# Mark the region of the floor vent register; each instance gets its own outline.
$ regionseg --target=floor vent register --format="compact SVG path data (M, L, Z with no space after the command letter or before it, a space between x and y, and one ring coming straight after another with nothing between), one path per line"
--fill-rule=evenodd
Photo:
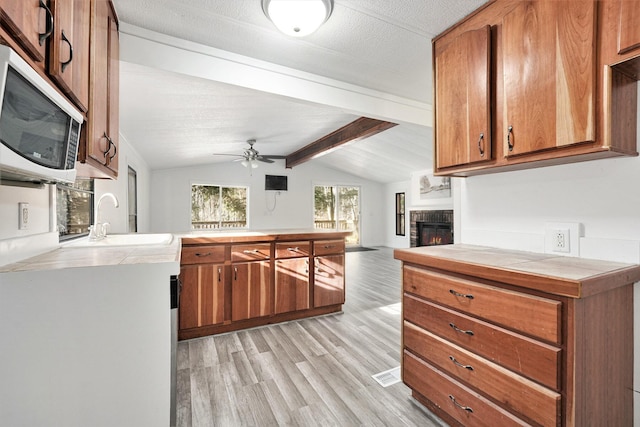
M382 387L387 387L391 385L395 384L401 381L400 367L396 367L386 371L381 372L372 376Z

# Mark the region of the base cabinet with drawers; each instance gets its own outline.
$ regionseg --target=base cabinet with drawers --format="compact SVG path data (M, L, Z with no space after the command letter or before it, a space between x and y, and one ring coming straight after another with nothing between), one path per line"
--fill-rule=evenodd
M264 233L257 237L239 234L225 234L219 237L212 234L201 237L184 236L182 240L178 338L187 339L340 311L345 300L345 279L344 275L345 249L344 239L349 232L307 232L294 234Z
M411 389L414 398L452 425L477 426L633 426L633 283L640 280L640 266L464 245L443 246L395 250L395 258L402 261L403 289L402 354L402 379Z

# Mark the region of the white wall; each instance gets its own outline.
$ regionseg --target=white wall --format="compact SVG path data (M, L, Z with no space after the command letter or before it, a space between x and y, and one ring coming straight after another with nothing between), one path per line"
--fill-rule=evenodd
M129 143L121 133L119 141L118 180L100 179L95 180L95 202L105 193L113 193L119 201L119 208L115 208L110 199L104 199L101 206L101 221L110 223L109 233L126 233L130 231L128 225L128 166L132 167L137 173L138 221L138 232L149 232L150 224L149 204L150 200L150 171L146 162Z
M363 246L377 246L385 243L385 216L383 206L383 185L310 163L306 163L291 169L284 169L284 161L277 161L273 164L262 164L256 169L246 169L236 162L219 163L194 167L159 170L152 171L151 196L151 232L190 232L190 188L193 183L249 186L249 228L253 230L313 228L313 185L347 185L360 187L361 205L361 233ZM264 191L265 174L288 175L288 191L278 194Z

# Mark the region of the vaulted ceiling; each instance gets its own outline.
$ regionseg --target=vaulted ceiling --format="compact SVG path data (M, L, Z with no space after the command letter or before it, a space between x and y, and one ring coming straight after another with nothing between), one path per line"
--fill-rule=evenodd
M312 161L379 182L407 181L412 171L428 169L432 166L431 96L431 38L481 5L486 0L335 0L333 15L318 31L304 38L291 38L280 33L263 14L260 0L113 0L121 25L120 125L122 134L146 160L152 169L227 162L233 157L213 154L242 154L248 139L257 139L255 147L261 154L287 155L362 116L391 121L398 125L368 138L346 145Z

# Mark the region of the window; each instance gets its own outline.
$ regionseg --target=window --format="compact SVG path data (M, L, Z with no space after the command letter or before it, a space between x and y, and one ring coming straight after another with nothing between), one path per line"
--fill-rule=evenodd
M239 187L193 184L191 190L191 230L208 229L235 228L247 228L247 211L248 187Z
M135 170L128 166L128 224L129 232L133 233L137 232L137 174Z
M405 236L405 193L396 193L395 202L395 207L396 229L396 236Z
M93 222L94 190L94 185L93 180L85 179L78 179L72 184L57 184L57 193L56 208L57 224L59 235L61 241L80 236L87 235L89 232L88 228Z
M347 236L345 241L347 245L360 245L360 191L359 187L349 186L315 186L314 191L314 227L317 229L328 229L342 231L352 231L351 235Z

